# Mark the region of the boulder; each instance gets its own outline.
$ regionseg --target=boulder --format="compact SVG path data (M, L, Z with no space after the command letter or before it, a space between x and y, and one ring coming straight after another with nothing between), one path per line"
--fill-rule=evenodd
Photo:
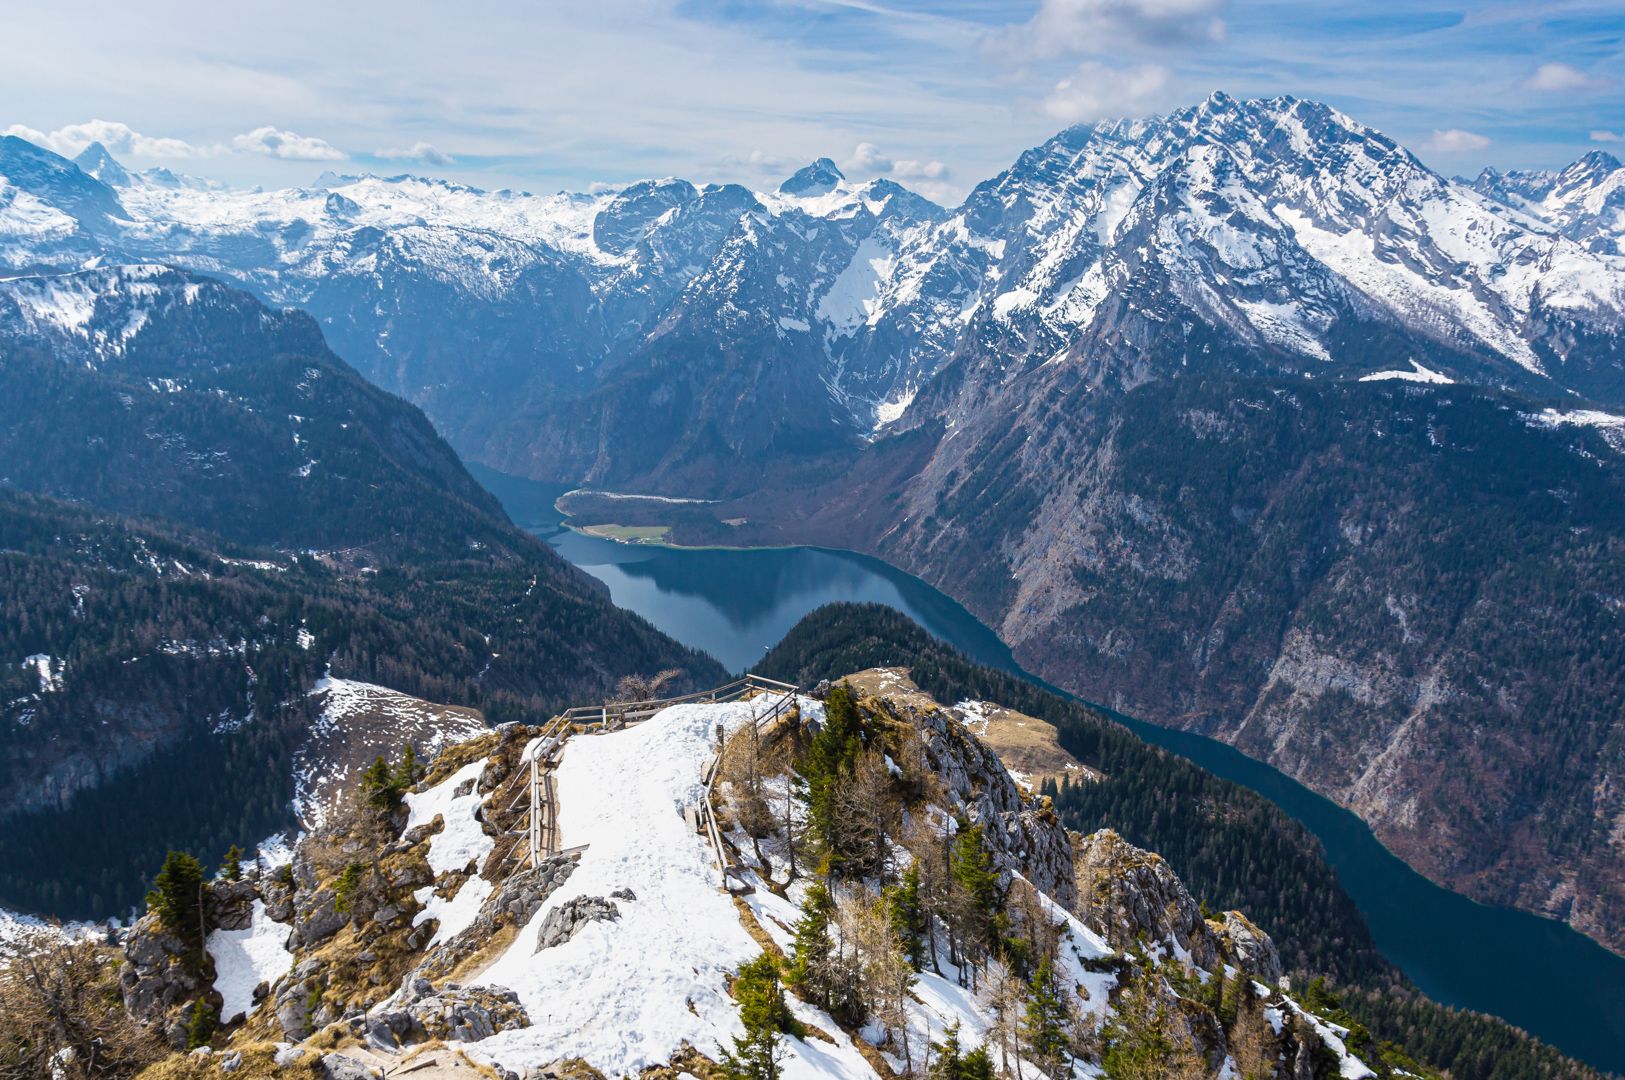
M321 1061L323 1073L327 1080L383 1080L384 1075L383 1070L354 1058L337 1053L328 1053L322 1057Z
M119 971L120 990L126 1009L132 1017L141 1022L152 1021L176 1005L194 996L200 987L200 978L188 967L197 963L197 950L188 948L180 939L163 928L156 915L149 913L138 920L125 937L123 952L126 962Z
M1281 982L1283 974L1279 953L1271 938L1239 911L1224 912L1222 936L1227 940L1230 961L1244 973L1267 985L1276 985Z
M256 896L255 882L249 880L233 881L222 881L209 882L205 892L205 916L208 928L232 931L248 929L252 926L253 902Z
M610 921L619 919L619 911L615 903L603 897L583 896L570 900L548 912L539 930L535 953L561 944L571 939L587 924L593 921Z
M399 1047L432 1040L474 1042L488 1038L499 1032L530 1026L530 1021L515 992L503 987L463 987L448 982L437 992L426 978L413 979L404 1007L372 1017L365 1022L368 1045L391 1052Z

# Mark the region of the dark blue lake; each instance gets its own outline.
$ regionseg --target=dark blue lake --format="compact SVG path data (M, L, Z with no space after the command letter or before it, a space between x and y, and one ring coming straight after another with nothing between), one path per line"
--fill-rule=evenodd
M1625 1075L1625 960L1560 923L1522 912L1484 906L1434 885L1387 851L1359 818L1279 772L1215 740L1114 715L1142 737L1272 800L1311 829L1361 910L1381 950L1435 1001L1497 1015L1594 1066ZM803 616L822 604L838 600L879 602L893 606L979 662L1024 675L1003 643L961 605L922 581L866 555L812 548L691 550L615 542L568 531L552 504L566 486L535 484L471 465L474 475L500 498L517 524L545 537L566 559L607 584L616 604L633 610L684 644L706 650L735 672L751 665Z

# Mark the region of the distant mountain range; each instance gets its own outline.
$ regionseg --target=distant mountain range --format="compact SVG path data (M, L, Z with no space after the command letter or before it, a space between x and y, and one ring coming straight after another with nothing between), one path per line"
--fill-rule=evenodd
M1608 767L1622 742L1619 602L1625 595L1625 457L1625 273L1625 167L1598 152L1558 173L1485 173L1472 183L1440 177L1394 141L1324 105L1285 98L1246 102L1219 95L1166 117L1074 127L1028 152L950 211L887 181L852 183L821 159L769 192L657 179L597 195L488 192L412 177L324 177L312 188L243 193L168 174L132 174L95 146L73 164L14 138L0 143L0 262L22 275L152 261L235 282L271 305L303 307L334 349L371 381L420 405L459 453L510 473L590 487L721 500L711 505L571 502L582 520L663 521L678 538L718 543L816 542L869 551L940 586L996 628L1028 668L1094 701L1229 740L1359 811L1391 847L1436 880L1486 900L1547 912L1625 950L1625 796ZM110 313L98 329L111 342L123 325Z
M1486 173L1474 186L1442 178L1389 139L1325 106L1286 98L1243 102L1219 95L1168 117L1082 126L1060 133L948 212L885 179L852 185L824 158L768 193L661 179L594 196L489 192L411 177L323 177L315 187L266 193L228 190L164 173L130 174L96 144L73 164L13 137L0 144L0 262L16 268L80 268L88 262L158 261L236 280L271 304L300 306L315 316L334 348L376 384L419 403L459 450L491 465L544 479L706 491L742 490L759 479L762 454L795 458L854 445L899 425L907 404L958 355L993 349L1014 360L1086 362L1138 380L1176 368L1348 378L1425 363L1452 378L1625 404L1625 287L1611 262L1624 229L1625 170L1598 152L1559 174Z

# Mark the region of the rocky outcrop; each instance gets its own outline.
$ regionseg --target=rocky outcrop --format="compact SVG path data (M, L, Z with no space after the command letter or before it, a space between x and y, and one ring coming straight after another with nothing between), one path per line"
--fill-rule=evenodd
M376 1015L364 1021L368 1046L391 1052L405 1046L433 1040L471 1042L482 1040L502 1031L530 1026L530 1021L515 992L503 987L462 987L455 983L447 983L437 992L427 979L417 978L403 1007Z
M1142 943L1149 947L1159 946L1211 973L1226 963L1267 985L1279 983L1282 973L1279 955L1270 937L1238 911L1225 912L1221 920L1209 920L1162 857L1129 844L1109 828L1087 836L1073 834L1077 883L1077 915L1116 948L1131 949Z
M994 750L979 741L946 709L894 702L889 708L919 732L927 765L941 782L954 809L983 830L984 841L1006 878L1000 884L1008 888L1010 872L1018 872L1064 907L1073 908L1077 899L1072 846L1057 816L1044 805L1029 802Z
M603 897L585 896L570 900L548 912L542 923L537 936L536 952L562 944L570 940L588 923L596 921L614 921L620 918L619 909L615 903Z
M201 998L217 1012L222 1001L213 988L213 960L194 944L189 944L164 926L155 912L142 916L124 937L123 949L124 963L119 970L119 987L125 1010L136 1020L159 1031L174 1047L184 1048L187 1042L186 1005ZM201 896L208 930L242 930L251 927L257 890L255 880L205 882Z
M539 868L514 874L504 880L488 900L472 924L449 940L436 945L408 979L441 977L453 971L462 961L482 949L504 925L525 926L553 892L567 880L579 861L579 854L562 854L545 858Z
M133 1018L146 1023L161 1022L171 1010L196 996L204 981L198 965L198 951L164 928L155 913L140 918L126 936L123 951L125 962L119 972L120 989L125 1007Z

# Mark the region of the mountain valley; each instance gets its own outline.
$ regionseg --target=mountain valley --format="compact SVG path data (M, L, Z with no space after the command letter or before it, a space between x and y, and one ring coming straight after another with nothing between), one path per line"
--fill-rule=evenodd
M1625 746L1625 499L1625 165L1596 152L1564 170L1445 179L1383 134L1317 102L1215 96L1164 117L1070 127L946 209L887 179L853 182L824 157L769 191L657 178L594 194L493 192L412 176L324 176L309 188L253 192L121 164L98 143L73 160L0 136L0 740L0 904L98 921L136 907L168 849L213 853L303 826L292 883L262 875L234 901L234 933L295 934L295 967L266 978L258 1015L219 1038L288 1070L272 1041L380 1050L360 1011L456 1009L537 1021L546 979L501 1002L461 995L471 953L441 954L465 915L511 936L467 945L494 963L547 897L507 910L505 868L437 865L430 816L324 817L372 756L410 743L441 763L413 795L451 806L503 782L523 744L565 707L610 701L624 678L677 670L664 695L720 685L724 666L611 603L606 588L514 524L462 461L561 486L571 526L657 526L682 546L820 545L871 554L942 589L998 634L1021 666L1088 703L1223 740L1360 814L1386 846L1432 880L1481 901L1547 915L1625 953L1625 792L1611 773ZM1062 753L1094 780L1013 797L1007 818L1043 822L996 854L1103 951L1071 974L1122 1002L1139 969L1163 972L1185 1041L1235 1065L1235 1004L1206 979L1253 948L1226 918L1140 927L1167 947L1112 930L1127 865L1155 860L1163 914L1211 899L1256 924L1280 970L1246 969L1287 1024L1271 1037L1302 1077L1449 1073L1455 1080L1586 1075L1584 1068L1494 1020L1433 1005L1383 956L1308 833L1262 799L1150 748L1096 712L970 662L875 614L825 608L775 645L754 673L808 687L858 672L868 730L895 752L872 779L939 825L970 803L927 807L903 747L955 709L1010 710L1054 726ZM719 802L729 842L769 896L714 941L793 955L796 917L737 785ZM908 1006L864 1037L829 997L792 1006L863 1076L910 1069ZM714 1063L587 1042L575 1080L652 1067L712 1080ZM351 919L335 900L353 842L401 878ZM512 1080L560 1076L513 1025L471 1060ZM695 969L697 993L666 1027L710 1034L737 976ZM698 769L712 723L740 724L738 710L672 724L667 751ZM577 910L598 961L629 962L590 904ZM918 716L874 690L877 668L908 673ZM148 1026L185 1047L187 1019L164 1003ZM517 827L493 801L458 836ZM1101 907L1075 895L1098 856ZM529 980L539 969L513 951L501 970ZM972 1009L960 1022L985 1035L997 1024ZM254 922L297 894L297 915ZM577 733L598 748L633 731Z

